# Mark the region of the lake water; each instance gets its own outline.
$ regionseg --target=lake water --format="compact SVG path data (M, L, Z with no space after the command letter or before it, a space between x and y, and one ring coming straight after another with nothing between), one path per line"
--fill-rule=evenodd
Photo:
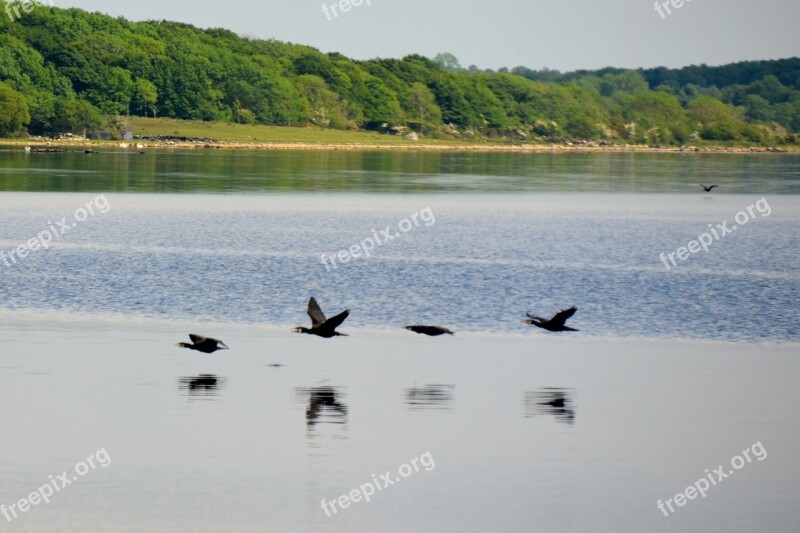
M791 423L798 413L800 174L800 157L791 155L667 154L457 154L364 152L195 152L25 154L0 151L0 360L0 397L6 410L0 454L0 502L8 506L102 448L112 463L93 470L43 504L1 525L12 531L673 531L706 531L710 522L727 531L796 531L800 435ZM667 517L656 506L758 441L768 453ZM324 340L291 333L293 326L308 324L305 307L310 295L331 315L349 307L351 315L339 330L351 336ZM374 496L331 515L320 506L386 473L414 460L419 469ZM580 332L552 335L523 324L526 311L545 316L572 305L579 309L569 324ZM190 332L220 337L232 348L209 356L174 347ZM427 338L400 329L411 323L439 324L458 331L455 337ZM707 249L678 252L707 232ZM721 185L709 195L697 183Z

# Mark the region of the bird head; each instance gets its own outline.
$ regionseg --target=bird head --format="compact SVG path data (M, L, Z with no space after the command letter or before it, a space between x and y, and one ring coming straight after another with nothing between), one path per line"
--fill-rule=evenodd
M308 331L308 329L303 327L297 327L293 329L294 334L295 333L304 333Z

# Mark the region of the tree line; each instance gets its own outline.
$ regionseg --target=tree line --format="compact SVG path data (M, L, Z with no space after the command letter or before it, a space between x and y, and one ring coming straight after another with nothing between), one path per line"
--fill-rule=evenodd
M38 5L34 11L13 21L0 16L0 136L19 134L49 135L123 125L120 116L131 115L240 123L382 131L393 133L416 132L425 137L474 139L489 138L553 142L585 140L657 145L689 144L704 141L725 141L767 144L800 143L800 59L746 62L721 67L695 66L678 69L609 69L563 73L546 69L535 71L522 67L495 71L461 67L450 53L430 59L416 54L399 59L352 60L338 53L323 53L309 46L243 37L224 29L204 29L169 21L133 22L96 13ZM0 0L0 14L7 4Z

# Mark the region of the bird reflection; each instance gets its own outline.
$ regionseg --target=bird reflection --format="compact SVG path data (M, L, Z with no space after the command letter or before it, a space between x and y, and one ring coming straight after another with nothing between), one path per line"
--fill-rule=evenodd
M199 374L201 375L184 377L179 378L179 383L178 387L180 391L185 391L190 399L198 399L213 400L219 395L220 387L224 387L225 379L211 374Z
M348 409L342 400L343 394L338 387L328 386L321 386L309 388L297 388L297 394L305 401L307 397L306 418L307 428L312 431L317 424L335 424L346 425Z
M449 404L453 401L454 397L453 391L456 385L440 384L430 384L419 387L414 387L406 389L405 396L405 400L410 410L440 409L445 410L450 408Z
M549 414L554 416L556 420L570 425L574 424L575 417L575 413L572 400L570 396L570 389L556 388L547 387L534 391L525 393L525 414L526 418L544 414Z

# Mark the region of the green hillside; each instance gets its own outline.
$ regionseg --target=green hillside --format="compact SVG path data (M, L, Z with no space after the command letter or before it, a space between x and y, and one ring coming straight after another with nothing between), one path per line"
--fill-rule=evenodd
M314 126L313 132L333 130L363 131L366 136L415 132L425 138L453 140L498 139L550 142L585 140L654 145L675 145L714 142L770 145L800 143L800 59L754 62L724 67L690 67L686 69L619 70L567 73L532 71L523 67L495 72L461 68L454 57L444 53L434 60L414 55L399 59L352 60L335 53L325 54L306 46L240 37L225 29L200 29L184 24L164 21L137 23L77 9L62 9L36 4L30 13L10 16L20 4L0 1L0 137L26 133L44 135L98 129L122 130L132 116L295 127Z

